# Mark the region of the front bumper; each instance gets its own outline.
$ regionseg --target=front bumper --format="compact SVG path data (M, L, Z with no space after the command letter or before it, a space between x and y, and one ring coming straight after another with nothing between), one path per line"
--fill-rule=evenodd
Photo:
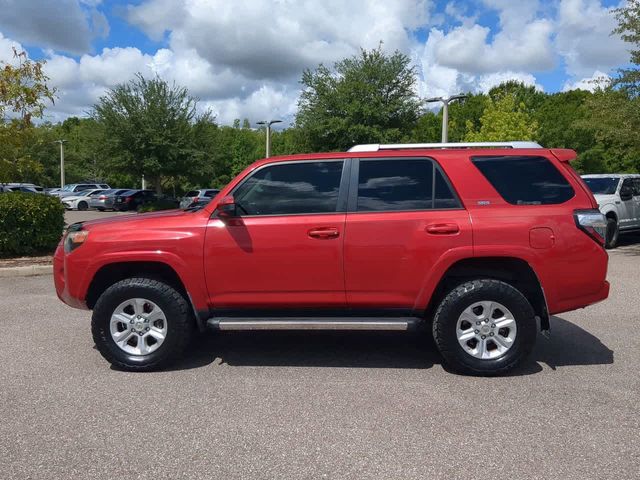
M84 298L84 294L73 290L73 285L69 281L75 274L77 279L81 273L82 266L67 265L68 256L65 254L62 241L58 246L54 255L53 262L53 274L55 287L58 298L66 304L74 308L83 309L88 309Z

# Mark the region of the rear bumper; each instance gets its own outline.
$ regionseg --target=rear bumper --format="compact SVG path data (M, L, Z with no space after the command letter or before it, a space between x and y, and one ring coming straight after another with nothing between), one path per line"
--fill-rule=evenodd
M550 314L557 314L561 313L586 307L604 300L608 298L610 287L609 282L605 280L597 291L586 295L559 301L550 309Z

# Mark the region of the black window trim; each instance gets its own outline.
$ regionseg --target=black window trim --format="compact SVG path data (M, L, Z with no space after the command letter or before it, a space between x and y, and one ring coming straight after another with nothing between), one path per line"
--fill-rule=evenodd
M265 164L257 168L251 172L228 193L233 196L236 191L240 187L258 172L269 167L291 164L310 163L318 163L343 162L343 168L340 181L336 210L335 212L316 212L288 214L238 215L239 217L244 218L282 217L318 215L328 215L345 214L349 184L348 180L351 166L351 159L347 158L333 158L327 159L318 158L314 159L296 160L281 162L274 162ZM217 213L217 208L212 214L211 218L215 217Z
M448 177L437 160L432 157L368 157L364 158L352 158L351 175L348 191L347 213L352 214L398 213L407 212L455 211L466 210L464 205ZM446 208L437 208L415 209L398 210L394 209L386 210L376 210L358 211L357 208L359 177L359 170L360 162L373 161L383 161L389 161L416 160L428 161L432 163L433 168L433 172L439 171L458 205L458 207ZM435 186L436 176L432 174L432 207L435 207Z

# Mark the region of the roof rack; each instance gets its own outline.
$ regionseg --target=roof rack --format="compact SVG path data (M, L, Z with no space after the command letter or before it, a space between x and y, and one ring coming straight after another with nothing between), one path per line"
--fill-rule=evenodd
M478 142L456 143L421 143L399 144L366 144L356 145L347 150L350 152L370 152L382 150L415 149L440 149L487 148L502 148L525 149L530 149L543 148L540 144L530 141L512 141L508 142Z

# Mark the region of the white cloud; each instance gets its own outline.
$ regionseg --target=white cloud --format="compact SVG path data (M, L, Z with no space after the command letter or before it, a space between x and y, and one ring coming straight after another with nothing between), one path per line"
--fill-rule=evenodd
M467 21L447 33L436 29L431 30L435 61L440 65L470 74L481 74L509 70L544 71L555 66L551 40L553 32L553 24L550 20L537 18L538 1L515 2L506 0L485 0L484 2L490 9L497 10L499 17L499 29L491 39L491 28Z
M611 77L606 73L596 70L591 77L584 78L574 81L566 81L563 87L562 91L579 90L585 90L593 92L598 88L606 87L611 82Z
M382 1L378 0L327 0L323 2L309 1L298 2L261 0L239 0L232 2L224 0L194 0L188 1L150 0L140 5L128 7L128 19L157 40L168 30L171 48L175 50L195 49L199 56L219 68L229 68L249 79L285 79L298 78L302 69L315 66L321 62L329 64L357 52L360 47L373 48L382 40L386 49L407 51L411 43L410 31L427 23L430 2L411 0Z
M81 3L77 0L59 0L53 1L31 0L1 0L0 5L0 29L27 45L41 45L58 50L76 54L89 51L91 40L96 36L104 36L108 34L109 26L105 16L95 8L98 2L89 0Z
M596 70L605 72L629 61L629 55L625 44L617 35L611 35L612 30L617 26L616 20L609 9L602 6L599 0L561 0L558 10L556 46L558 51L563 58L567 66L567 73L572 76L583 77L590 75Z
M628 55L621 39L609 35L616 21L600 0L558 0L554 2L499 0L482 0L476 3L450 2L435 15L432 0L323 0L147 0L120 10L123 16L153 39L160 41L163 47L147 53L126 44L89 54L92 38L110 31L101 0L0 0L0 8L8 5L16 8L6 15L7 8L0 9L0 30L20 44L0 34L0 59L11 60L10 44L42 46L48 59L45 70L60 93L54 109L49 110L52 120L85 113L107 89L131 79L137 71L146 76L156 75L187 87L192 95L201 98L201 107L214 109L222 123L230 123L236 118L262 119L276 116L290 122L295 114L301 71L357 54L360 47L375 48L381 40L385 51L398 49L410 55L419 73L419 95L427 96L486 91L504 81L514 79L541 89L536 74L565 67L564 88L591 88L588 80L626 62ZM498 15L498 25L490 27L480 21L488 11ZM78 53L73 58L60 51Z

